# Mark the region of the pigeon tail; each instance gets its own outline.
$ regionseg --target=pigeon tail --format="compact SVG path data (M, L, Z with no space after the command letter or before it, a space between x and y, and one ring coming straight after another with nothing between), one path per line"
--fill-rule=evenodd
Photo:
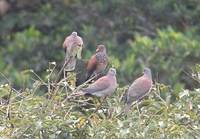
M73 95L75 96L82 96L87 94L87 92L85 92L81 90L79 91L78 92Z

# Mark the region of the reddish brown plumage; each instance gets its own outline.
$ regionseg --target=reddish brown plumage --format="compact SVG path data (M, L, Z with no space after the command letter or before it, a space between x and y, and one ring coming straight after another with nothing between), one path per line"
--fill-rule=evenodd
M90 59L87 64L87 79L89 79L92 75L96 75L100 73L105 70L105 69L107 66L108 62L108 58L106 53L106 49L104 45L98 45L96 51L96 52Z

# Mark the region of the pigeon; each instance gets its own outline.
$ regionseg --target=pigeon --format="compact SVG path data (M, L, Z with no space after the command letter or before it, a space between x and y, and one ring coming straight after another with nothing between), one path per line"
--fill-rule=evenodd
M107 66L108 62L108 57L106 51L106 47L103 45L98 45L96 51L96 52L90 59L87 64L87 75L86 80L90 79L89 78L99 74L103 72Z
M65 39L64 44L63 42L63 47L65 50L65 61L67 64L65 66L65 71L73 71L75 68L76 62L76 58L81 59L81 54L83 45L83 41L81 37L77 35L77 32L72 32L71 35L67 36Z
M114 92L118 85L117 83L116 76L116 69L112 68L110 68L107 74L108 75L103 76L91 84L86 88L81 89L77 94L78 96L83 95L93 95L99 97L104 97L111 96L113 92Z
M140 77L135 80L131 85L128 90L126 98L126 105L124 111L126 114L129 111L133 102L136 101L138 102L139 101L145 96L149 93L152 87L153 82L152 81L152 77L151 70L148 68L144 68L144 72L143 72L144 74Z

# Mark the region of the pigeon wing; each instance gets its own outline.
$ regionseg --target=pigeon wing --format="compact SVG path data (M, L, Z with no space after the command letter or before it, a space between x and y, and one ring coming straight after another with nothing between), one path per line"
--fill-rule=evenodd
M149 80L149 79L142 76L143 77L139 77L141 78L136 79L130 87L128 91L128 96L129 100L127 101L133 101L139 99L145 95L150 90L151 86L151 80Z
M96 57L94 54L90 59L87 64L87 79L89 79L91 75L92 75L96 68L97 62Z
M67 48L69 43L70 43L71 40L71 36L67 36L64 41L63 44L63 48L66 49Z
M96 81L90 85L86 88L85 88L81 90L90 94L97 92L98 92L102 91L106 89L110 86L109 79L105 76L101 78Z

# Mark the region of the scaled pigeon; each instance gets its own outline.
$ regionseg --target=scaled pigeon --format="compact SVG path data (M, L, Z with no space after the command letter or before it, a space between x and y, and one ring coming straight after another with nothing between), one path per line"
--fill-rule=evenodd
M108 63L108 58L106 53L106 49L104 45L98 45L96 51L96 52L90 59L87 64L87 76L86 80L87 80L91 77L95 75L97 75L103 71L104 71Z
M65 39L64 44L63 42L63 47L65 50L65 62L67 62L67 64L65 66L65 71L73 71L75 69L76 61L76 55L79 59L81 58L81 54L83 45L83 41L81 37L77 35L77 32L72 32L71 35L67 36Z
M104 76L100 78L93 83L91 84L86 88L84 88L77 93L76 95L86 95L88 94L93 95L99 97L104 97L112 95L113 91L114 92L118 85L117 83L116 76L116 69L112 68L110 68L107 74L107 75Z
M139 101L146 95L147 95L149 91L150 92L152 85L152 77L151 70L148 68L144 68L144 72L143 76L140 77L135 80L129 88L127 94L126 106L124 112L127 113L130 109L133 102L136 101L138 102Z

